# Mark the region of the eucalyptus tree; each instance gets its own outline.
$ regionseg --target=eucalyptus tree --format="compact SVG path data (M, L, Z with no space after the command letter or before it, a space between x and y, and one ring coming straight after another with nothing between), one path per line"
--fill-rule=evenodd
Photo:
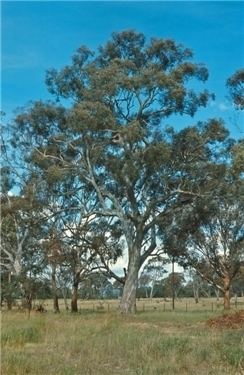
M76 183L71 176L66 175L64 180L52 169L47 171L43 180L41 192L43 196L43 208L45 215L42 225L42 239L41 244L45 258L47 273L50 274L50 279L52 288L54 312L59 312L58 294L60 287L65 298L66 304L66 309L68 308L66 298L67 288L72 289L71 308L71 312L78 312L78 307L77 303L78 297L78 289L80 281L91 271L91 267L95 257L95 253L90 244L92 216L88 206L93 205L92 200L89 201L88 196L80 187L76 191Z
M224 309L230 309L230 298L231 284L240 271L244 255L244 232L243 209L244 200L242 197L242 202L232 201L222 199L216 202L217 206L214 212L207 222L201 224L196 231L189 236L188 241L188 259L191 265L196 269L198 273L210 283L221 291L224 296Z
M232 290L235 295L238 296L238 295L243 297L244 295L244 261L242 261L242 264L239 272L233 280L232 285Z
M121 237L125 240L128 262L120 308L123 313L135 312L136 293L139 270L147 258L156 248L157 225L167 225L169 215L195 199L205 190L209 188L207 177L212 175L210 156L213 151L215 142L223 140L226 135L219 122L213 120L202 126L197 126L178 133L172 130L164 131L163 126L168 118L176 114L193 116L199 107L205 107L211 94L204 90L198 92L191 87L198 87L208 79L208 72L204 65L192 62L193 54L190 50L170 39L151 39L148 43L143 34L132 31L126 31L119 33L113 33L111 39L95 53L83 46L78 49L70 64L59 71L52 69L47 73L46 82L49 90L59 103L47 103L37 102L18 115L15 120L17 143L22 144L28 152L29 161L34 164L44 180L49 177L72 181L72 187L69 191L71 200L74 193L85 191L90 193L89 203L93 205L93 214L112 224L117 223L121 231ZM80 207L77 201L73 206L69 206L71 210ZM194 79L198 81L198 85L193 84Z
M40 218L40 210L35 191L35 180L30 183L24 183L19 195L12 193L9 189L14 185L2 185L1 198L1 268L3 272L7 274L8 288L13 296L20 297L31 306L32 297L35 286L35 280L36 275L41 274L43 268L42 257L39 246L40 234L38 225ZM3 172L3 181L6 177Z
M232 141L227 148L222 151L222 157L219 161L222 171L222 177L219 181L219 183L212 191L212 195L208 197L204 197L197 202L186 215L188 217L183 225L178 222L181 227L177 234L182 247L185 246L185 254L186 263L195 269L201 277L220 291L224 297L224 309L230 309L230 296L231 286L236 277L240 273L244 258L244 219L243 215L244 205L243 164L240 163L243 146L243 141L236 142Z
M166 259L159 255L158 255L154 257L150 259L149 259L147 263L143 269L142 273L140 276L140 282L146 281L146 285L149 287L150 285L150 299L152 299L154 295L154 288L157 282L162 279L165 273L167 273L165 266L168 262L168 259Z
M185 279L183 274L178 272L174 272L174 274L172 273L170 273L167 277L162 280L162 285L163 293L165 297L170 297L172 294L172 285L174 282L174 294L175 294L174 298L178 298L180 292L184 287ZM173 309L175 308L174 304L173 306L172 305Z
M36 274L41 274L43 266L39 245L40 235L40 222L42 219L42 206L37 193L39 183L37 174L35 176L33 165L27 160L25 152L19 148L13 147L15 138L10 124L5 124L2 120L1 145L1 191L0 195L1 207L1 267L3 272L8 274L8 282L11 287L13 294L19 298L21 296L27 300L30 307L31 297L36 286L35 280Z
M190 268L189 271L189 276L191 281L188 283L190 284L192 288L193 294L195 301L196 304L199 303L199 298L201 290L202 283L203 279L201 277L195 270Z
M91 217L84 217L79 213L74 215L63 223L63 230L61 236L63 245L62 249L63 263L63 270L70 275L71 287L72 287L71 302L71 312L78 312L78 292L80 283L90 275L93 270L98 268L96 261L97 255L92 245L91 237L93 236L90 225Z
M237 109L239 109L243 110L244 108L244 70L243 68L238 70L227 80L227 86L230 92L231 97Z
M2 194L1 199L2 216L1 219L1 232L2 236L1 247L1 256L2 266L17 276L21 275L22 268L23 252L27 242L30 241L31 232L33 235L34 229L35 218L34 211L34 204L32 198L26 195L21 197L17 196L10 196L7 194Z

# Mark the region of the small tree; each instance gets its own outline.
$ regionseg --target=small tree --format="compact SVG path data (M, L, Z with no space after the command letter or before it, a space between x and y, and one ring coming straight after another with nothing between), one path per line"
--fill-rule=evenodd
M167 262L168 264L168 261L164 258L162 256L158 255L149 260L145 267L144 268L140 277L140 280L146 279L147 281L147 285L150 286L150 299L153 299L154 287L157 282L162 279L163 275L167 272L164 267Z
M172 286L174 283L174 292L176 299L178 296L180 291L183 287L183 284L185 280L183 274L178 272L173 272L175 273L170 273L167 277L163 279L162 283L163 291L164 289L164 294L168 297L172 295ZM174 304L173 306L172 305L173 309L175 308Z
M235 277L239 273L243 256L244 231L243 210L243 201L236 190L237 195L226 198L222 197L215 200L215 206L210 218L206 222L201 224L194 232L190 234L187 240L188 251L187 255L189 263L195 268L200 275L213 285L217 287L224 295L224 309L230 309L230 294L231 284Z
M4 272L8 274L6 280L9 284L8 291L12 290L12 293L8 294L9 308L11 305L11 294L21 296L28 306L31 306L33 284L30 274L41 274L43 266L41 261L42 257L40 253L39 243L40 235L37 224L39 221L39 210L35 203L35 199L29 191L29 186L22 190L23 196L10 196L4 193L1 197L2 216L1 221L1 266Z

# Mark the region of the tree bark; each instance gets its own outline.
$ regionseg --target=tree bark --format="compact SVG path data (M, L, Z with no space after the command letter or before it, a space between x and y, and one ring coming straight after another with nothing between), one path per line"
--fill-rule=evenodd
M195 303L198 304L199 302L199 290L197 289L194 290L194 295Z
M224 280L224 308L225 310L229 310L230 308L230 277L227 275L225 275L223 282Z
M134 247L129 253L130 255L127 274L120 304L120 309L121 313L125 314L134 313L136 312L136 295L138 284L138 275L140 267L140 248L136 247L137 248Z
M79 277L77 274L74 279L73 286L71 301L71 312L76 313L78 312L78 293L79 281Z
M197 304L199 303L199 290L198 286L195 285L193 281L193 292L196 305Z
M53 297L53 302L54 312L56 313L60 313L59 304L59 302L57 294L56 293Z
M148 294L147 287L145 287L145 295L146 293L145 298L148 298Z
M174 256L172 259L172 308L174 311L175 307L175 280L174 265Z
M52 284L53 300L53 304L54 312L56 313L60 313L58 297L57 292L56 274L56 266L54 265L52 265Z
M13 309L12 308L12 297L10 289L11 289L11 273L9 270L8 274L8 278L9 292L6 296L7 308L9 310Z
M25 298L26 300L26 305L29 318L30 318L30 313L32 309L32 293L27 293Z
M153 297L154 287L155 282L153 280L150 292L150 299L151 301Z

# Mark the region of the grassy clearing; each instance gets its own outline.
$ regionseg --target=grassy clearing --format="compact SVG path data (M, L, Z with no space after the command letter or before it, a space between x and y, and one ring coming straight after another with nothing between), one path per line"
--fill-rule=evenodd
M183 298L175 300L175 310L185 312L210 312L214 311L221 312L223 308L223 301L222 297L218 302L215 298L201 298L198 304L196 304L193 298ZM137 310L140 312L150 312L154 311L167 312L172 312L172 303L171 299L154 298L151 300L148 298L142 298L137 301ZM119 300L113 299L115 300L78 300L78 306L79 310L98 311L117 311L119 304ZM231 300L231 307L234 309L244 309L244 297L238 297L237 302L233 297ZM53 311L53 305L51 300L47 300L43 301L34 301L36 304L40 303L49 311ZM65 311L64 301L61 298L59 301L60 310ZM68 300L68 304L70 307L70 300Z
M155 311L151 312L142 312L132 317L124 317L112 312L85 312L75 315L66 312L59 315L48 313L41 315L32 313L30 319L24 313L10 312L4 312L2 322L2 375L26 374L37 375L41 374L56 375L162 375L194 375L220 375L227 374L240 375L244 374L244 329L229 331L212 330L205 325L206 319L216 315L216 313L189 313L180 312L172 313Z

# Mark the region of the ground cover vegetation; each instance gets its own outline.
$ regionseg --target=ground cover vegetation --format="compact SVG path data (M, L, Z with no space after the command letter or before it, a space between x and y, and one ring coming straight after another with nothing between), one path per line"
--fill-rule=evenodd
M110 375L115 374L151 375L162 374L194 374L241 375L244 369L243 330L240 325L223 329L217 322L216 313L206 312L191 313L177 312L146 312L133 315L122 315L117 313L97 311L93 313L84 311L78 314L63 313L54 315L50 312L45 314L38 314L32 313L29 320L25 314L13 312L3 313L2 348L2 373L6 375L41 374L47 373L51 375L72 374Z
M147 41L143 34L130 30L119 33L113 33L110 40L94 52L83 46L78 49L69 65L60 70L50 69L46 75L47 88L54 98L52 102L35 102L20 111L12 122L3 129L2 196L2 251L1 255L3 296L10 310L14 298L22 298L26 307L31 311L33 296L53 296L53 311L59 312L59 298L61 293L68 309L67 297L71 297L71 312L78 312L78 296L90 284L90 297L98 284L99 294L105 284L108 289L112 279L116 281L117 291L121 290L120 311L124 314L136 312L136 298L141 288L152 297L158 283L163 277L164 264L169 259L172 263L172 271L165 289L171 285L173 301L179 291L184 278L174 270L175 262L194 273L191 279L196 303L199 297L199 289L203 294L203 281L216 292L224 296L224 309L230 309L230 292L234 287L237 295L243 293L243 242L244 238L243 215L243 167L244 155L243 141L232 139L223 121L216 118L197 123L181 130L167 126L169 120L181 115L188 116L192 124L196 111L215 97L204 88L208 77L207 67L193 61L193 52L173 40L155 38ZM243 70L238 70L227 82L236 110L243 109ZM115 264L123 258L126 265L120 274L115 272Z

